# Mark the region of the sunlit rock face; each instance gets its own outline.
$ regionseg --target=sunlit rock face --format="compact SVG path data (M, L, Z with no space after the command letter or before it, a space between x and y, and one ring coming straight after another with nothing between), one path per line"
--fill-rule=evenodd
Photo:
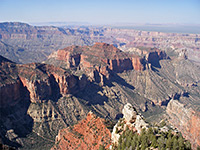
M195 148L198 146L200 146L200 113L198 112L196 112L191 109L186 108L185 106L176 100L171 100L168 105L166 110L170 118L169 120L174 126L178 128L181 133L182 133L184 137L192 143L192 147Z
M70 127L60 130L56 138L56 141L55 146L52 147L51 150L61 150L66 149L73 150L75 149L80 150L84 150L89 149L94 150L99 149L100 146L103 146L108 149L111 144L111 134L110 132L105 125L105 120L101 118L97 117L91 112L89 112L86 118L82 120L77 124L72 127Z

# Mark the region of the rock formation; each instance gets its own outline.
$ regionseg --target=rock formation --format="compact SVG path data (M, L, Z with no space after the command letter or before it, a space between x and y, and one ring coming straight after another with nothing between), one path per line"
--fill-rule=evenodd
M106 68L108 71L108 68L113 71L118 72L122 72L126 70L130 70L132 69L139 70L143 70L142 58L140 58L137 56L131 55L123 52L117 48L115 46L104 43L97 43L92 46L71 46L64 49L59 50L50 55L48 60L45 62L51 62L51 59L54 59L54 61L64 61L66 62L66 66L67 68L80 66L81 67L85 68L98 67L103 75L106 75Z
M60 130L57 137L56 138L56 143L51 150L61 150L65 149L72 150L76 149L79 150L87 150L85 149L95 150L99 149L100 146L104 146L107 150L111 144L111 134L109 130L107 128L105 124L105 120L101 118L97 117L91 112L89 112L86 118L82 120L77 124L73 126L71 126L65 129Z
M72 46L59 50L56 52L52 53L49 57L44 63L53 64L60 67L67 68L73 68L71 69L77 68L88 76L94 81L101 84L102 86L105 82L104 79L109 79L110 75L110 72L119 73L130 70L135 70L140 71L144 70L145 65L144 58L134 55L123 52L117 48L115 46L104 43L97 43L92 46Z
M72 75L69 71L68 73L63 69L49 65L33 63L24 65L19 65L8 62L2 62L1 69L1 71L5 74L7 70L6 71L6 67L9 67L10 69L8 73L12 74L13 77L9 78L5 77L4 81L2 78L0 94L2 98L1 101L2 105L0 106L6 106L5 103L9 104L13 104L10 102L6 100L10 100L13 102L22 97L22 89L26 89L29 94L31 103L32 102L39 102L42 100L54 97L54 98L59 96L59 94L63 95L72 94L76 93L77 91L82 89L86 86L87 82L87 78L85 78L83 74L79 77ZM3 78L3 76L0 77ZM13 94L8 94L11 93Z
M77 27L63 28L52 26L32 26L24 23L16 22L5 22L0 24L0 40L6 44L15 48L12 50L6 46L9 53L3 49L0 49L0 55L2 55L13 60L23 63L38 62L45 60L48 56L51 53L58 49L72 45L91 45L97 42L102 42L116 45L121 49L126 50L138 47L142 48L156 47L160 49L169 51L169 52L174 54L178 51L184 49L188 49L188 58L198 63L200 55L199 47L200 43L200 34L190 34L170 33L147 31L141 31L130 29L115 29L104 27L105 28L89 27Z
M142 129L148 129L148 127L149 125L144 121L140 115L138 115L134 107L129 103L127 103L124 107L122 111L123 115L123 118L119 120L115 126L114 127L112 133L112 138L111 136L112 142L113 144L117 144L120 136L126 129L127 128L128 128L133 131L138 133L139 134L141 133Z
M193 111L191 108L189 109L184 106L184 104L182 104L176 100L171 100L168 105L166 110L168 114L170 119L168 120L176 127L177 127L184 137L192 143L192 146L193 148L197 148L197 146L200 146L200 113L198 112Z
M83 90L88 83L87 78L82 74L78 76L73 75L68 69L68 71L61 68L56 67L49 65L34 63L24 65L16 64L8 60L3 57L0 57L0 109L1 107L0 116L1 114L0 123L2 128L0 132L0 135L4 143L11 145L16 148L26 145L28 150L31 142L28 138L24 141L24 137L28 134L33 132L39 136L33 143L44 142L43 138L39 140L37 139L44 136L48 139L54 138L54 134L61 128L65 127L72 122L77 122L78 118L82 119L86 114L87 110L83 108L79 101L75 98L71 98L71 95L75 94ZM69 101L65 102L60 98L65 98L66 96ZM49 146L50 142L46 142L47 146ZM64 119L69 117L71 119L64 120ZM68 106L70 110L65 110ZM36 146L37 149L37 143Z
M139 48L141 54L139 55L133 52L124 52L112 45L103 43L97 43L92 46L72 46L59 50L51 55L47 61L43 63L17 64L10 61L0 56L0 90L1 116L0 121L2 129L0 132L3 142L17 148L21 146L27 149L40 149L52 147L52 142L60 129L66 128L84 118L90 110L101 117L115 120L119 118L124 104L131 103L137 111L141 113L150 121L158 121L164 117L166 107L172 99L178 100L183 104L191 108L198 114L200 102L199 94L200 90L199 87L200 69L188 59L177 59L173 57L168 58L164 52L154 48L153 49ZM141 125L145 124L141 116L133 114L129 116L129 111L127 107L123 112L126 119L121 120L119 124L129 124L135 132L140 131ZM115 129L120 133L122 128L119 127ZM187 131L182 133L187 135ZM175 126L179 124L178 121Z

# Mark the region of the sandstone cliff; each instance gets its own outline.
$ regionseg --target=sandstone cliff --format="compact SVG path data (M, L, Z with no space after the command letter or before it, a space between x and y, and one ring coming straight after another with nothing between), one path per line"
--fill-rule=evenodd
M123 52L117 48L115 46L104 43L97 43L92 46L73 46L62 49L55 52L49 56L49 60L45 61L48 63L54 63L52 62L53 60L52 59L59 61L63 61L67 64L66 65L67 68L80 66L81 67L86 69L87 68L97 67L100 68L100 72L104 75L107 75L107 70L109 69L115 72L122 72L126 70L130 70L133 69L138 70L142 70L145 68L144 67L142 63L142 58L139 58L139 56L131 55ZM59 64L57 64L61 66L63 65Z
M39 64L35 63L23 65L19 65L8 62L4 63L3 62L1 66L1 70L3 73L1 77L2 78L1 83L1 88L0 92L2 99L1 101L2 105L0 106L5 106L5 102L8 104L13 104L6 100L14 101L21 98L22 96L22 89L26 89L29 94L31 103L32 102L39 102L42 100L48 99L53 97L54 99L59 98L60 94L62 95L73 94L82 89L86 86L87 82L87 78L83 75L78 77L70 73L70 71L67 72L66 70L50 65ZM6 72L8 75L8 73L12 75L10 78L6 77ZM8 67L9 71L6 70L6 67Z
M71 46L64 49L58 50L58 51L51 54L46 62L44 63L53 64L60 67L73 69L77 68L77 70L84 72L90 79L102 85L104 85L106 79L109 80L111 71L112 72L117 73L119 73L130 70L135 70L140 71L144 70L145 66L145 62L144 58L134 55L123 52L117 48L115 46L104 43L97 43L92 46Z
M168 105L166 110L169 116L169 121L176 127L177 127L184 137L192 143L192 146L194 149L198 147L196 146L200 146L200 116L199 112L196 112L191 109L186 108L185 106L176 100L171 100Z
M45 142L47 147L51 144L51 141L57 133L60 128L68 127L67 125L78 121L78 119L82 119L86 115L87 109L83 108L79 101L75 98L71 98L70 95L75 94L79 91L83 90L88 83L87 79L84 75L76 76L72 74L69 70L66 70L50 65L35 63L23 65L16 64L0 56L0 109L1 107L0 116L1 114L0 123L2 128L0 132L0 136L2 139L4 141L2 142L17 148L22 146L26 146L26 148L30 149L30 143L38 143ZM33 139L26 136L30 134L37 134L33 136L35 140L34 141L30 140ZM62 102L66 99L70 100L67 102ZM69 107L69 110L66 110L66 107ZM36 148L39 145L35 144ZM46 141L43 139L49 139Z

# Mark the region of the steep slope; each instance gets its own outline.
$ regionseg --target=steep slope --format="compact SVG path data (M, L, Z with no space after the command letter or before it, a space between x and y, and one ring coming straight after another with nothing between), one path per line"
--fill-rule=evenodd
M156 112L159 114L163 110L160 108L165 108L171 100L175 99L180 101L196 111L199 111L200 102L199 95L200 90L199 85L200 74L199 67L195 65L186 57L181 54L178 58L169 59L165 53L156 49L145 50L147 51L141 55L144 55L143 59L142 64L143 71L136 71L128 68L124 68L124 72L119 74L117 69L113 69L110 65L112 63L104 63L101 58L105 58L104 51L101 51L106 49L103 45L100 51L94 49L100 53L100 58L93 53L88 55L89 52L93 52L92 47L98 47L103 44L98 43L91 47L70 47L56 52L49 57L48 63L52 63L57 62L61 59L61 62L65 61L69 65L62 66L62 64L55 64L62 67L73 68L79 67L79 69L91 68L95 68L95 65L107 65L109 69L109 80L116 81L120 81L120 79L125 79L126 85L130 85L134 87L133 89L129 88L131 86L126 86L125 87L123 83L122 86L117 86L121 82L117 82L116 86L118 91L122 91L126 98L127 97L129 102L133 103L136 108L144 112L144 116L152 118L156 117ZM79 53L78 61L74 60L73 52ZM85 61L81 58L85 55L91 58ZM105 56L110 57L115 52L114 47L112 51L113 52ZM130 54L124 54L126 57L135 56ZM71 62L79 62L75 65L70 65ZM192 144L197 142L191 139ZM66 58L60 58L60 56L67 56ZM155 106L162 106L156 109L155 110ZM121 62L120 59L122 57L118 57L118 61ZM87 48L87 53L83 51ZM68 53L68 55L64 55L64 53ZM118 65L121 66L127 66L125 65ZM84 62L82 66L81 62ZM89 65L84 65L85 64L91 64ZM87 61L89 63L85 63ZM89 74L89 72L86 73Z
M0 24L0 40L8 45L14 47L18 47L25 52L19 52L19 58L21 63L41 62L47 58L49 54L59 49L72 45L91 45L97 42L103 42L113 44L119 48L126 51L131 51L139 47L148 48L156 47L160 49L164 50L171 56L175 56L183 49L187 49L189 57L188 58L199 64L200 50L199 52L200 41L199 34L187 34L169 33L157 32L141 31L129 29L122 29L103 27L77 27L63 28L52 26L32 26L24 23L16 22L5 22ZM12 53L6 55L2 53L3 56L11 58L15 61ZM32 57L28 57L33 53ZM23 55L25 53L28 55Z
M25 54L21 52L17 55L20 60L21 63L40 62L46 59L49 54L58 49L63 48L67 46L74 45L89 45L93 43L93 41L88 41L87 38L89 36L95 34L96 31L84 29L65 29L57 27L51 26L32 26L28 24L24 23L16 22L3 22L5 23L0 23L0 40L8 45L10 45L13 47L19 47L21 51L27 52L26 55L22 55ZM5 57L9 57L10 59L11 57L14 62L16 60L16 56L15 58L16 53L5 53L1 52L1 48L0 50L1 54ZM32 53L33 54L32 57L30 57Z
M1 135L3 142L16 147L22 146L23 149L38 148L47 149L52 146L55 137L60 129L65 128L84 118L90 110L99 116L113 120L120 118L123 105L127 103L131 104L150 121L157 121L167 116L165 110L167 106L173 99L177 100L186 105L188 109L192 108L195 112L199 111L200 102L199 97L200 90L199 85L199 68L190 61L184 57L169 59L165 53L157 49L147 50L146 55L138 56L123 52L112 45L101 43L97 43L92 46L71 46L57 51L52 54L46 62L47 64L34 63L22 65L13 63L2 57L0 69L1 71L0 76L1 86L0 88L2 117L1 118L1 127L2 125ZM142 67L135 67L132 60L142 59L135 64ZM190 139L193 144L197 143L191 137Z
M197 147L198 146L200 146L200 124L199 126L200 119L200 113L198 112L196 112L190 108L191 109L186 108L185 106L178 101L176 100L171 100L168 105L167 108L167 112L169 115L169 121L181 131L182 131L183 136L190 141L191 141L192 145L192 146L195 150Z
M105 120L101 118L97 117L91 112L89 112L86 118L82 120L77 124L71 127L71 126L65 129L60 130L57 137L56 138L56 145L52 148L50 149L55 150L61 150L66 149L73 150L75 149L80 150L84 150L89 149L94 150L99 149L100 146L104 146L107 150L111 144L111 134L109 130L106 126L105 124Z
M42 142L45 142L47 147L52 144L52 141L60 128L66 127L67 125L77 121L77 119L80 119L85 116L85 112L88 112L77 99L69 98L71 97L66 95L73 94L82 89L87 84L85 76L79 78L71 74L69 71L49 65L39 64L34 63L25 65L20 65L13 63L2 57L1 56L0 75L0 95L1 99L0 104L1 109L0 113L1 117L0 121L1 125L1 129L0 134L4 143L11 145L15 147L21 147L30 148L31 143L37 143L33 148L37 148L41 146ZM63 98L69 100L69 102L63 102ZM69 110L63 109L69 106ZM34 141L30 140L34 138ZM46 141L44 140L49 139Z
M38 62L38 57L42 57L44 56L40 53L36 53L32 51L30 51L24 48L21 48L15 45L11 46L12 45L7 44L4 42L0 41L0 55L4 56L4 57L8 58L13 61L17 63L21 63L34 62Z

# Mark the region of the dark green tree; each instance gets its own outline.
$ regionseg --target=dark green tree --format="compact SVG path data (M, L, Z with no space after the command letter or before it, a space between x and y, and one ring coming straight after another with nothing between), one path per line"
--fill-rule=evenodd
M144 150L148 147L148 136L144 134L143 136L142 134L141 141L141 149Z
M191 150L191 145L189 141L186 141L185 144L185 149L187 150Z
M178 140L175 138L174 137L173 144L173 150L178 150L179 148Z
M151 139L151 147L152 147L156 148L158 145L157 140L155 135L153 135Z
M172 150L173 146L173 142L171 137L170 135L166 142L166 148L169 148L169 150Z
M173 135L170 129L167 136L168 140L170 137L171 139Z
M153 135L154 133L152 128L149 128L147 131L148 136L149 135Z
M120 136L119 139L118 144L122 144L122 136Z
M179 150L184 150L184 140L182 136L179 136L178 140Z
M162 135L159 139L158 137L158 147L159 149L164 148L165 148L165 139Z
M133 139L131 143L132 149L135 149L137 145L137 141Z

